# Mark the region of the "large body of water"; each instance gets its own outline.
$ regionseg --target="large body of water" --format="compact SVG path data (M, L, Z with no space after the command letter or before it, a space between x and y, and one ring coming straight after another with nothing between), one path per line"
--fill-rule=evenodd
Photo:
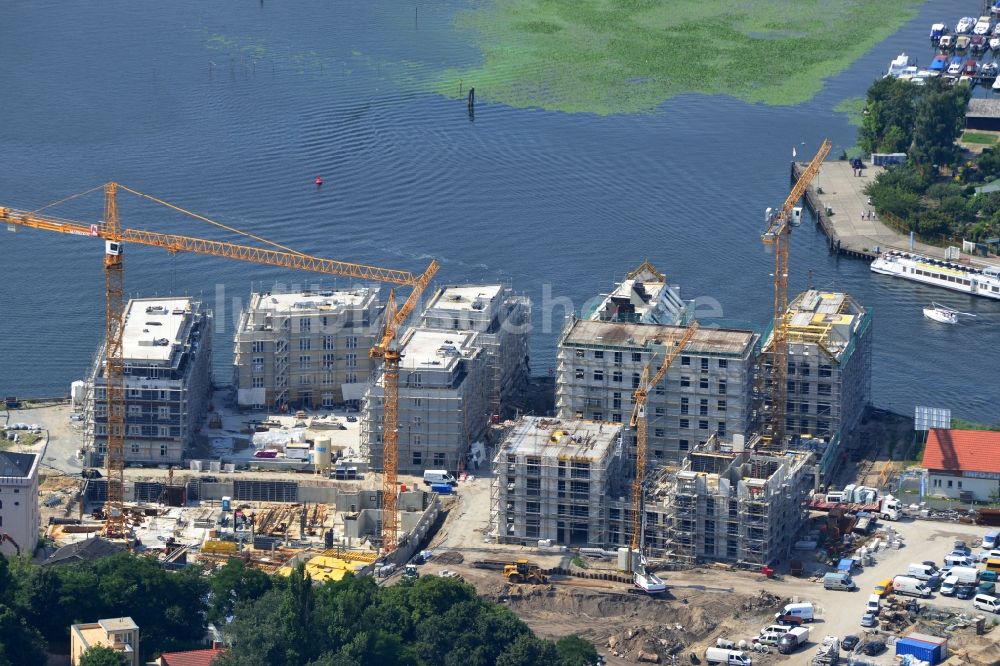
M814 101L795 107L764 107L730 99L692 96L669 100L653 115L605 117L514 109L481 101L471 122L464 102L441 98L422 83L438 72L479 58L468 36L454 33L450 18L461 2L396 0L208 3L192 0L163 3L27 0L0 4L0 204L31 209L113 179L238 227L322 256L422 271L431 256L442 260L441 281L504 280L536 300L532 364L537 373L552 367L563 308L545 303L565 296L578 308L647 257L682 286L685 298L705 298L717 315L765 326L771 303L771 257L759 241L764 208L786 197L791 148L809 157L825 135L834 141L833 158L854 141L854 128L831 108L843 98L859 96L899 51L928 55L928 24L977 12L979 1L929 2L916 20L831 81ZM907 412L916 404L951 407L957 416L998 422L1000 305L871 275L865 263L830 256L820 233L805 224L793 236L791 293L812 285L850 292L875 312L873 386L875 404ZM71 380L82 377L103 332L102 244L36 231L2 236L3 312L0 318L0 390L9 395L65 394ZM217 311L216 376L229 381L234 310L256 283L313 284L310 276L212 258L168 255L156 249L129 248L126 275L129 294L194 294ZM220 237L217 230L122 195L121 214L125 226ZM933 299L982 315L968 324L949 328L922 319L920 307ZM99 194L51 210L64 217L96 221L103 212ZM320 173L327 182L319 191L311 182Z

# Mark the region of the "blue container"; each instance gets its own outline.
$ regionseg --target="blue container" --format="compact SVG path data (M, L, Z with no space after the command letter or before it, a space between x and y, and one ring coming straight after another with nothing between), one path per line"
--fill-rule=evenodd
M431 484L431 491L443 495L451 495L453 491L451 485L447 484Z
M911 655L920 660L927 662L932 666L936 666L941 660L942 646L929 643L910 638L900 638L896 643L896 655Z

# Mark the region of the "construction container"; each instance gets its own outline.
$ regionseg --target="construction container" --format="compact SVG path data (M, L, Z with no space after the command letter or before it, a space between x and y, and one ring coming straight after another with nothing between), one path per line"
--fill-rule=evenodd
M947 651L945 639L934 639L941 642L934 643L916 639L911 635L897 640L895 645L896 649L895 653L897 656L906 655L910 655L922 661L926 662L931 666L935 666L943 661Z
M431 485L431 491L443 495L451 495L453 491L452 486L446 483L436 483Z

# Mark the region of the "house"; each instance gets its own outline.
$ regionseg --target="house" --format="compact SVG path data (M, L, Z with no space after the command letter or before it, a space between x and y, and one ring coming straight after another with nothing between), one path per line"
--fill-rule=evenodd
M39 456L33 453L20 453L0 451L0 554L9 557L16 555L30 555L34 552L38 539L40 524L38 496L38 470Z
M927 491L929 495L960 499L964 501L995 502L1000 494L1000 432L931 428L928 433L922 464L927 471Z
M81 657L88 648L99 645L108 646L125 655L128 666L139 666L139 629L130 616L100 620L94 623L73 624L70 629L71 637L71 649L70 656L72 666L78 666Z
M90 562L125 551L125 546L100 537L93 537L60 548L42 562L42 566L70 564L82 562Z

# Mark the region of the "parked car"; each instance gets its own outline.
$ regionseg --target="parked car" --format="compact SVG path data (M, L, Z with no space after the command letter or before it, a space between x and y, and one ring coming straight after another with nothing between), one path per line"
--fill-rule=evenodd
M841 642L841 646L843 650L849 653L854 651L857 648L860 641L859 637L856 635L845 635Z
M976 560L980 563L984 563L990 559L995 559L1000 558L1000 549L992 549L988 550L984 550L979 552Z
M991 570L985 570L980 572L979 580L982 582L998 582L998 575L997 571Z
M973 585L969 585L959 585L956 589L955 595L957 599L966 600L972 599L976 593L976 587Z
M863 648L864 654L868 656L875 656L880 654L885 651L886 645L884 641L880 640L874 640L866 643Z
M993 595L997 585L993 582L987 581L985 582L980 582L976 589L977 594L982 594Z
M932 590L938 590L941 585L943 578L941 574L937 573L924 582L927 587Z
M865 613L862 618L860 623L862 627L867 628L872 628L878 626L878 621L875 615L871 613Z

